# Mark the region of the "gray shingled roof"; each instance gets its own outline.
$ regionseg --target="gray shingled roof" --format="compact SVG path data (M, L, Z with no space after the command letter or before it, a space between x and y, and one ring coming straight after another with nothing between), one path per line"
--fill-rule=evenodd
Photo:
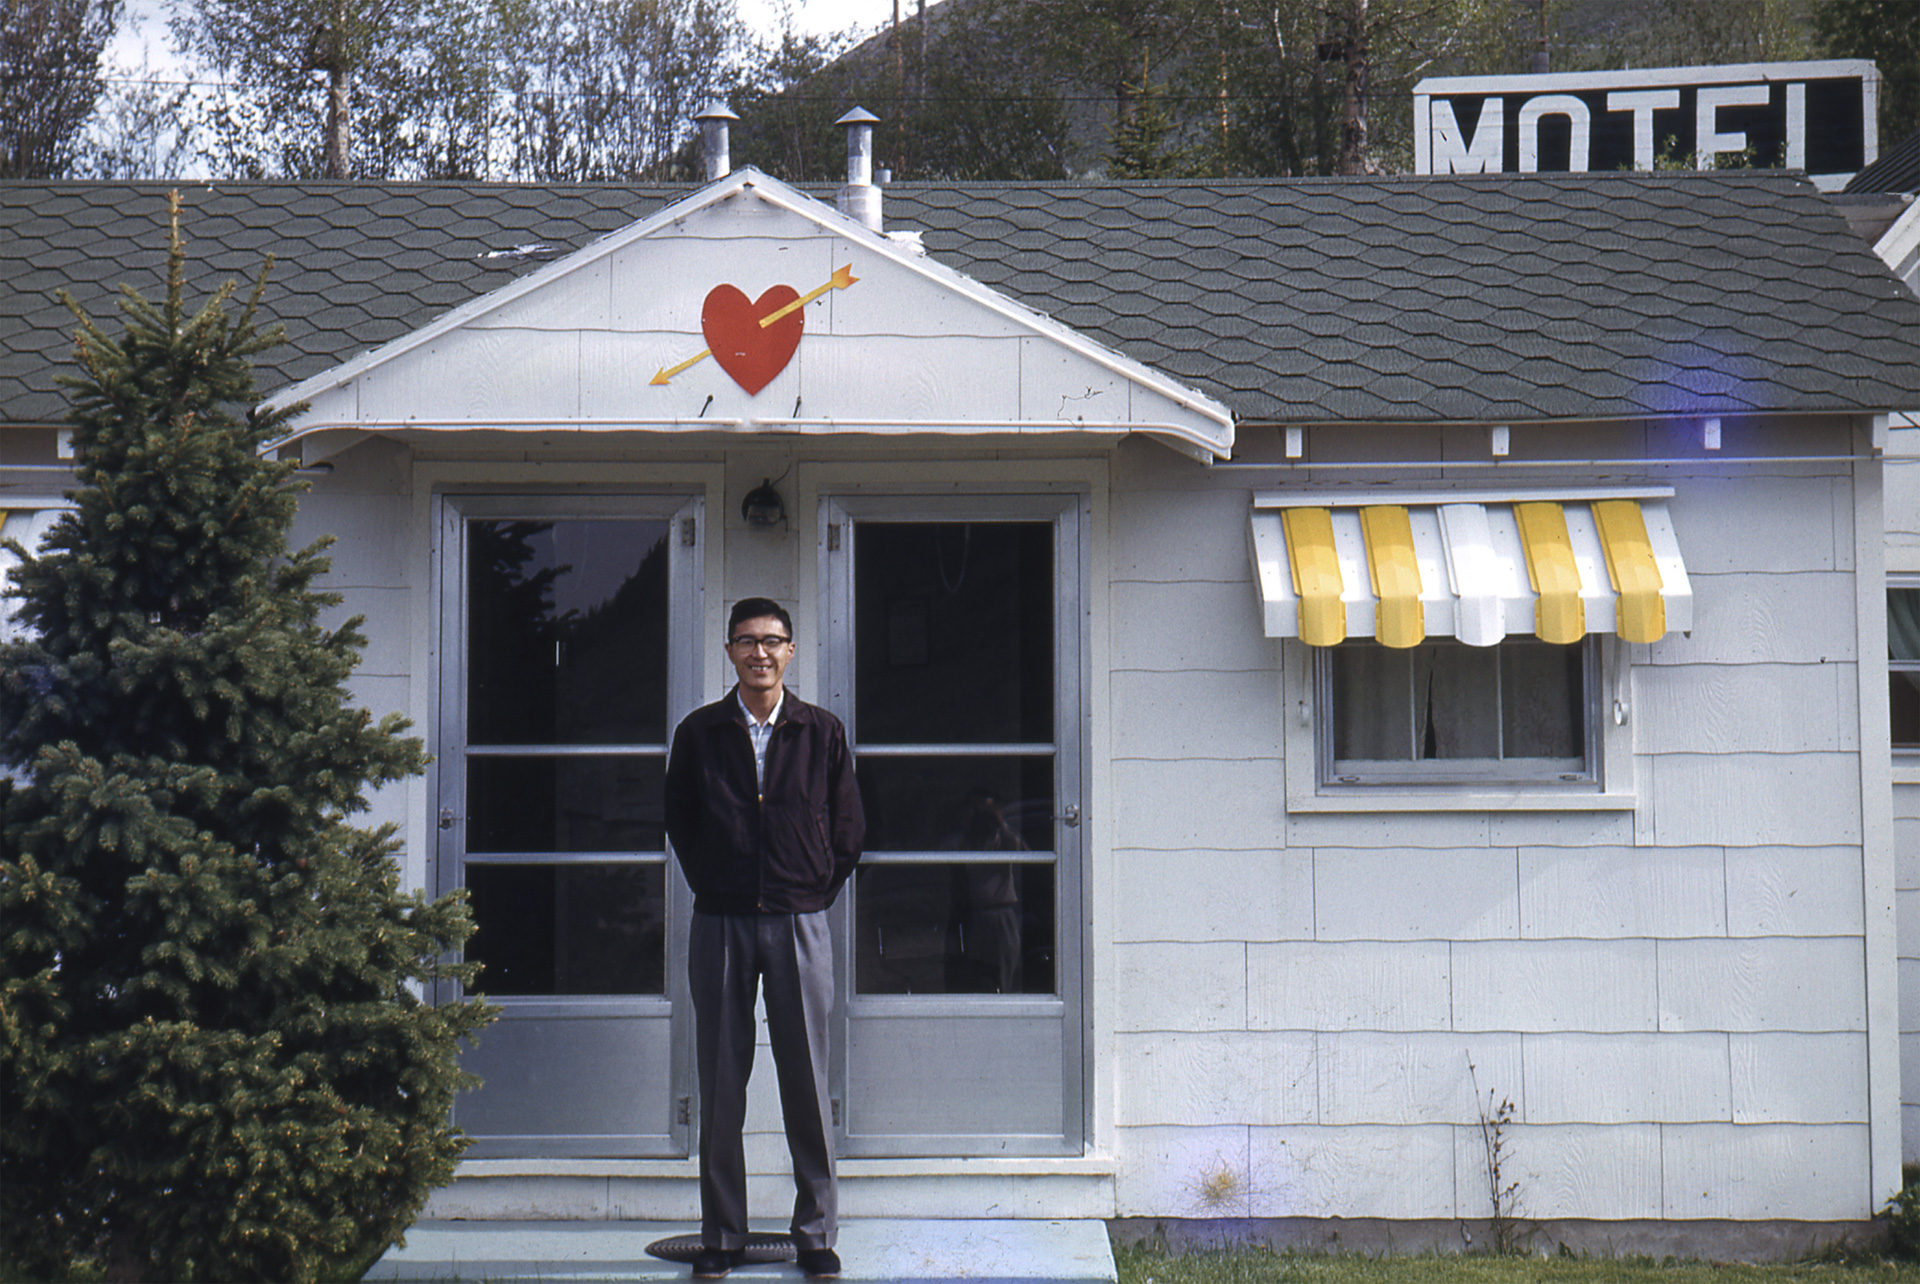
M1804 179L1729 171L1702 175L1579 175L1108 184L893 185L885 198L889 229L921 229L933 257L1225 402L1244 420L1302 422L1544 421L1645 415L1920 408L1920 306ZM484 256L534 243L570 252L687 194L686 187L318 184L194 184L183 187L197 285L257 272L263 253L277 256L266 305L291 342L262 362L262 391L310 376L527 272L540 259ZM72 320L51 293L64 285L96 315L106 315L117 281L156 294L164 256L165 184L0 183L0 422L57 422L64 409L50 377L69 350Z
M1913 193L1920 190L1920 132L1916 132L1881 154L1877 160L1854 175L1843 190L1848 194L1869 193Z

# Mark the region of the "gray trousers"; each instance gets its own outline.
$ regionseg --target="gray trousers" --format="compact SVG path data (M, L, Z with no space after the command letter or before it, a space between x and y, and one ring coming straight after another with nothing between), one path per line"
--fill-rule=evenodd
M700 1092L700 1181L703 1244L730 1250L745 1246L748 1228L746 1168L743 1139L748 1081L755 1056L755 994L764 983L768 1027L796 1190L791 1229L798 1248L832 1247L837 1235L837 1193L828 1089L828 1036L833 990L833 957L826 912L798 915L693 915L688 950L689 979L696 1020L696 1053Z

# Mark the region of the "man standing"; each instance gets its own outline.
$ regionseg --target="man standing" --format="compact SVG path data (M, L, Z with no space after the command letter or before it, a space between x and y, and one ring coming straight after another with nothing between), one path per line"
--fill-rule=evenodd
M800 1266L810 1280L836 1278L837 1195L827 1080L834 965L826 911L860 858L866 828L851 755L840 720L784 690L784 674L792 653L793 631L789 612L768 598L740 600L731 611L726 648L739 682L727 696L690 714L675 731L666 776L666 824L671 845L695 895L688 954L701 1102L700 1163L703 1249L692 1264L695 1279L720 1279L742 1261L748 1231L743 1136L747 1082L755 1056L755 992L764 984L768 1027L796 1188L791 1228Z

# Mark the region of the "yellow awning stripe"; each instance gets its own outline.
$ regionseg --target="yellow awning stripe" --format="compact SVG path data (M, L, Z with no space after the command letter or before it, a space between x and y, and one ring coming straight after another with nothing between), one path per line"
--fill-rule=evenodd
M1640 504L1630 500L1594 501L1592 509L1614 589L1618 593L1617 634L1628 642L1655 642L1666 634L1666 613L1660 577Z
M1299 637L1309 645L1333 646L1346 638L1346 615L1342 599L1343 583L1336 554L1330 508L1288 508L1282 517L1294 590L1299 600Z
M1360 513L1373 591L1377 599L1375 638L1385 646L1404 649L1420 645L1426 637L1424 611L1420 598L1421 582L1408 510L1399 506L1383 505L1363 507Z
M1584 605L1580 596L1580 578L1562 506L1556 502L1535 501L1514 504L1513 509L1520 534L1530 580L1537 595L1535 633L1543 641L1561 644L1575 643L1585 636Z

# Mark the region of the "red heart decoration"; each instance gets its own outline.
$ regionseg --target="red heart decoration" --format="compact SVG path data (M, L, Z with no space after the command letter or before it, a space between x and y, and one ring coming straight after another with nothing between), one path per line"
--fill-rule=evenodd
M702 316L703 333L716 362L750 395L757 394L788 365L802 336L804 308L796 308L764 328L760 320L799 298L797 290L785 284L770 287L756 300L749 300L744 292L729 283L712 289L704 301Z

